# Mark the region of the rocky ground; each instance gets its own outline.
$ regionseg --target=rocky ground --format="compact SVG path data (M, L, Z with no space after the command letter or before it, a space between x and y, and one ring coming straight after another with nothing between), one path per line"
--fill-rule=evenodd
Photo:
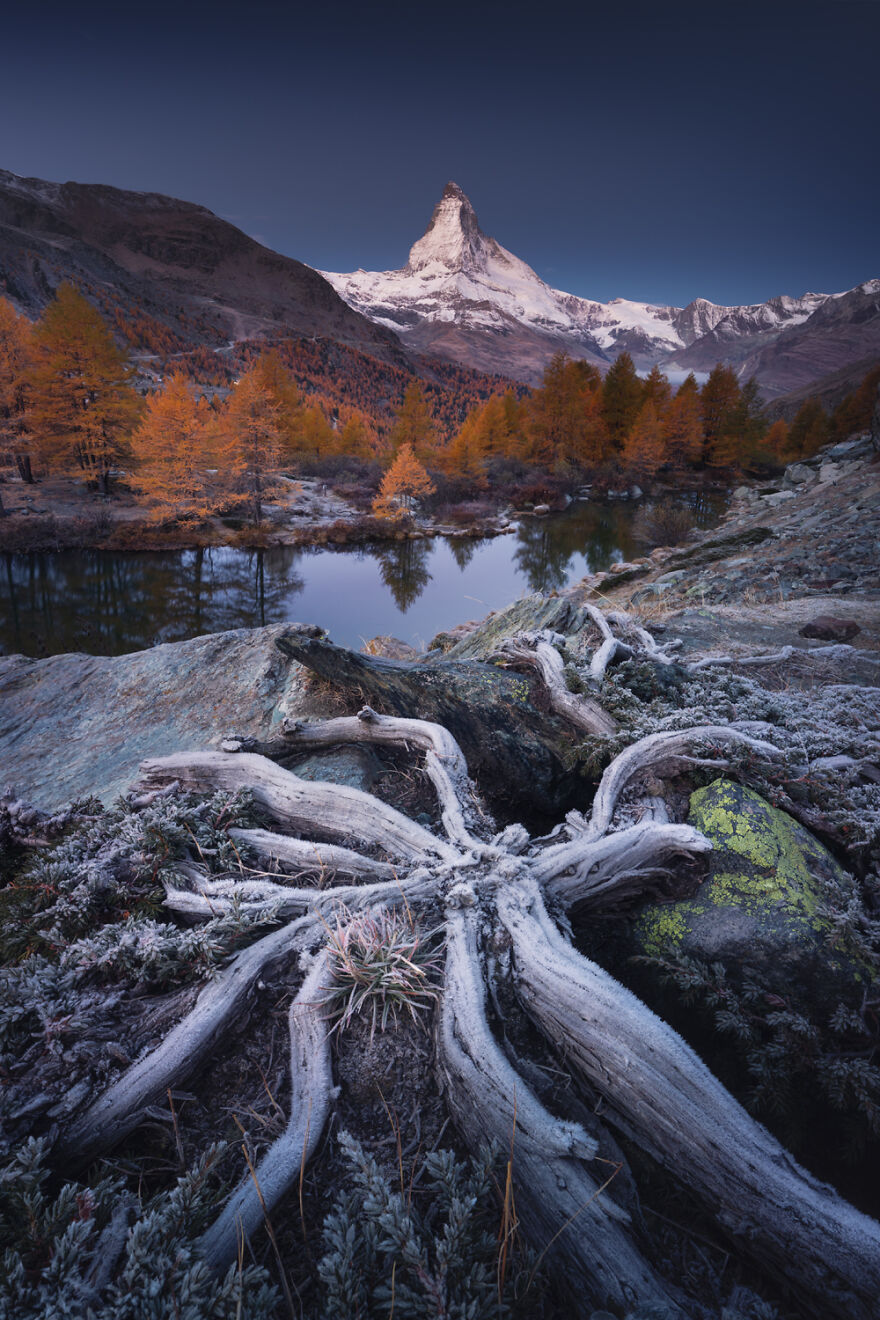
M611 571L586 577L574 592L589 591L683 637L685 651L698 657L712 652L778 648L785 645L807 648L831 642L851 643L857 651L876 651L880 643L880 460L869 436L863 436L830 448L808 461L791 466L773 486L738 487L725 520L711 531L694 533L686 546L658 549L645 559L614 565ZM838 625L805 635L800 630L821 616L837 619Z

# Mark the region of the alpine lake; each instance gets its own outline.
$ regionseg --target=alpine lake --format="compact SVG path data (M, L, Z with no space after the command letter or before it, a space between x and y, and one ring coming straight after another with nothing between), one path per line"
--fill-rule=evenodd
M634 539L633 524L643 500L574 500L564 511L541 517L522 517L514 533L488 538L442 536L401 542L378 541L360 546L308 548L281 546L256 551L226 547L144 552L84 550L5 555L0 572L0 653L41 657L64 652L116 655L213 632L291 621L321 625L335 642L359 650L367 639L388 634L423 650L438 632L500 608L524 594L562 589L586 575L645 554L648 548ZM729 504L726 492L681 492L699 528L712 527Z

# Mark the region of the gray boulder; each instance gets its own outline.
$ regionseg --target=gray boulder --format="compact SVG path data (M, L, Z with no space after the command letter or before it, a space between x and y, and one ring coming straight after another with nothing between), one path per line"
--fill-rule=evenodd
M109 804L133 782L140 760L193 748L215 746L232 733L265 739L285 716L310 714L304 671L277 651L273 641L289 624L210 635L117 657L64 654L37 660L16 655L0 658L0 786L11 785L19 796L46 810L55 810L80 797L93 794Z

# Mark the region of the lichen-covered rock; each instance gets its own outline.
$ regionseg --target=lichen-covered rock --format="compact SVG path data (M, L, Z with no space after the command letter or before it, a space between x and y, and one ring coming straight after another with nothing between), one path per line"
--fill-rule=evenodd
M795 983L813 1002L834 1002L832 993L868 975L850 955L832 942L833 927L823 908L830 890L847 893L854 883L826 848L801 825L754 792L733 781L721 779L692 793L688 821L713 842L709 873L694 897L669 904L652 904L642 912L635 926L637 943L644 955L673 959L683 955L759 972L762 983L786 995Z

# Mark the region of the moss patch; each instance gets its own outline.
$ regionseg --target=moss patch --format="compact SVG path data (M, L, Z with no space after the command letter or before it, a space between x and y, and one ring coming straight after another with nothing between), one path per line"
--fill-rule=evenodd
M825 847L787 814L769 805L759 795L730 780L721 779L691 795L688 821L713 843L709 875L694 898L667 905L653 905L645 910L636 924L636 937L646 955L665 957L686 953L715 958L730 954L742 959L762 961L775 952L791 953L799 946L815 953L831 930L830 922L821 915L823 884L830 882L847 888L852 882ZM829 948L826 955L833 965L834 951Z

